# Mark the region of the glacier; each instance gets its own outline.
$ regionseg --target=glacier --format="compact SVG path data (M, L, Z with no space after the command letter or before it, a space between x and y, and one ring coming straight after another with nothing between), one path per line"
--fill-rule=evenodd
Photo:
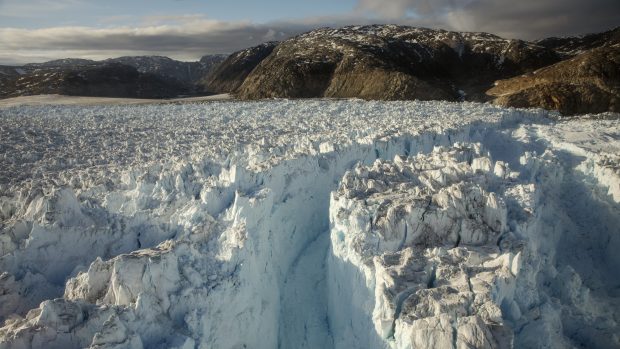
M565 119L547 111L507 109L485 104L411 101L393 102L350 100L274 100L249 102L219 101L201 104L66 106L14 106L0 109L0 318L0 348L511 348L615 348L620 346L620 276L620 122L617 114Z

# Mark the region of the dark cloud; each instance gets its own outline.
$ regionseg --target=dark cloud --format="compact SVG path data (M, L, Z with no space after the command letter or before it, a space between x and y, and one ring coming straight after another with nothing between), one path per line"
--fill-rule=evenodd
M479 0L469 4L454 15L462 17L469 27L478 26L480 30L494 32L508 36L519 37L527 39L540 38L551 36L560 36L575 35L603 31L620 25L620 0L522 0L509 4L504 1L492 0Z
M358 10L369 12L384 18L406 19L412 24L424 23L428 26L470 31L485 31L513 38L532 39L553 36L564 36L603 31L620 25L620 0L614 0L440 0L395 0L387 2L382 0L358 0Z

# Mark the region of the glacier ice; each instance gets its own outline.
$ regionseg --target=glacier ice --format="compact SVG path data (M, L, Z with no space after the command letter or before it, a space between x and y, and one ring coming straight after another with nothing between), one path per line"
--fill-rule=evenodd
M279 101L219 102L200 104L122 106L25 106L0 109L0 269L0 319L0 348L320 348L592 347L613 348L620 346L618 333L620 246L620 125L617 118L551 121L546 111L505 109L483 104L432 102L383 102L315 100Z

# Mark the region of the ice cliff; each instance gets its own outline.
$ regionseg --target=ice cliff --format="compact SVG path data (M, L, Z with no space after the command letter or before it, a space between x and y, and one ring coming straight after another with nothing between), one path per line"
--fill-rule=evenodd
M620 125L617 118L551 121L543 111L522 111L469 103L328 101L219 102L196 105L166 105L87 107L24 107L0 109L0 252L0 318L0 348L391 348L618 347L620 242Z

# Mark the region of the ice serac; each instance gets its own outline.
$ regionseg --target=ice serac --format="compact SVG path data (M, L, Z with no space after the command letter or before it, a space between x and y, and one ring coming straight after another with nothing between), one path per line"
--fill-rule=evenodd
M377 160L371 167L359 166L345 175L338 190L332 194L330 209L332 251L330 290L333 308L329 310L334 333L368 333L368 323L350 322L347 313L338 308L337 304L347 303L347 295L341 293L341 284L354 283L353 289L363 290L369 298L350 298L353 302L347 307L363 309L366 319L374 325L379 347L409 348L414 347L462 347L492 348L511 344L512 331L504 323L500 306L505 298L511 299L514 292L515 275L519 269L520 249L507 243L516 239L507 227L507 211L501 188L510 173L505 162L494 163L482 153L478 144L466 146L458 144L453 148L438 148L428 155L420 155L406 159L397 156L393 162ZM357 273L343 272L347 267L359 270L357 279L350 278ZM498 243L500 239L507 248L502 249Z
M450 148L437 147L432 153L387 161L378 160L371 166L358 166L345 174L337 191L332 193L330 206L331 252L328 260L329 316L335 347L406 348L424 347L449 348L571 347L584 343L591 346L612 348L618 344L618 337L613 332L619 327L612 313L600 308L602 303L617 308L612 285L597 285L614 273L609 268L617 263L605 246L591 247L595 255L581 252L578 234L581 217L569 218L571 210L565 194L568 186L575 185L573 172L567 170L554 152L547 151L540 155L526 151L515 165L517 172L505 161L496 161L478 144L458 144ZM606 239L617 249L617 229L599 225L591 230L593 237ZM596 313L605 325L588 324L588 318ZM589 269L602 270L599 276L586 276ZM610 220L603 209L596 219ZM506 157L505 153L495 151L499 157ZM581 280L588 278L588 288Z

